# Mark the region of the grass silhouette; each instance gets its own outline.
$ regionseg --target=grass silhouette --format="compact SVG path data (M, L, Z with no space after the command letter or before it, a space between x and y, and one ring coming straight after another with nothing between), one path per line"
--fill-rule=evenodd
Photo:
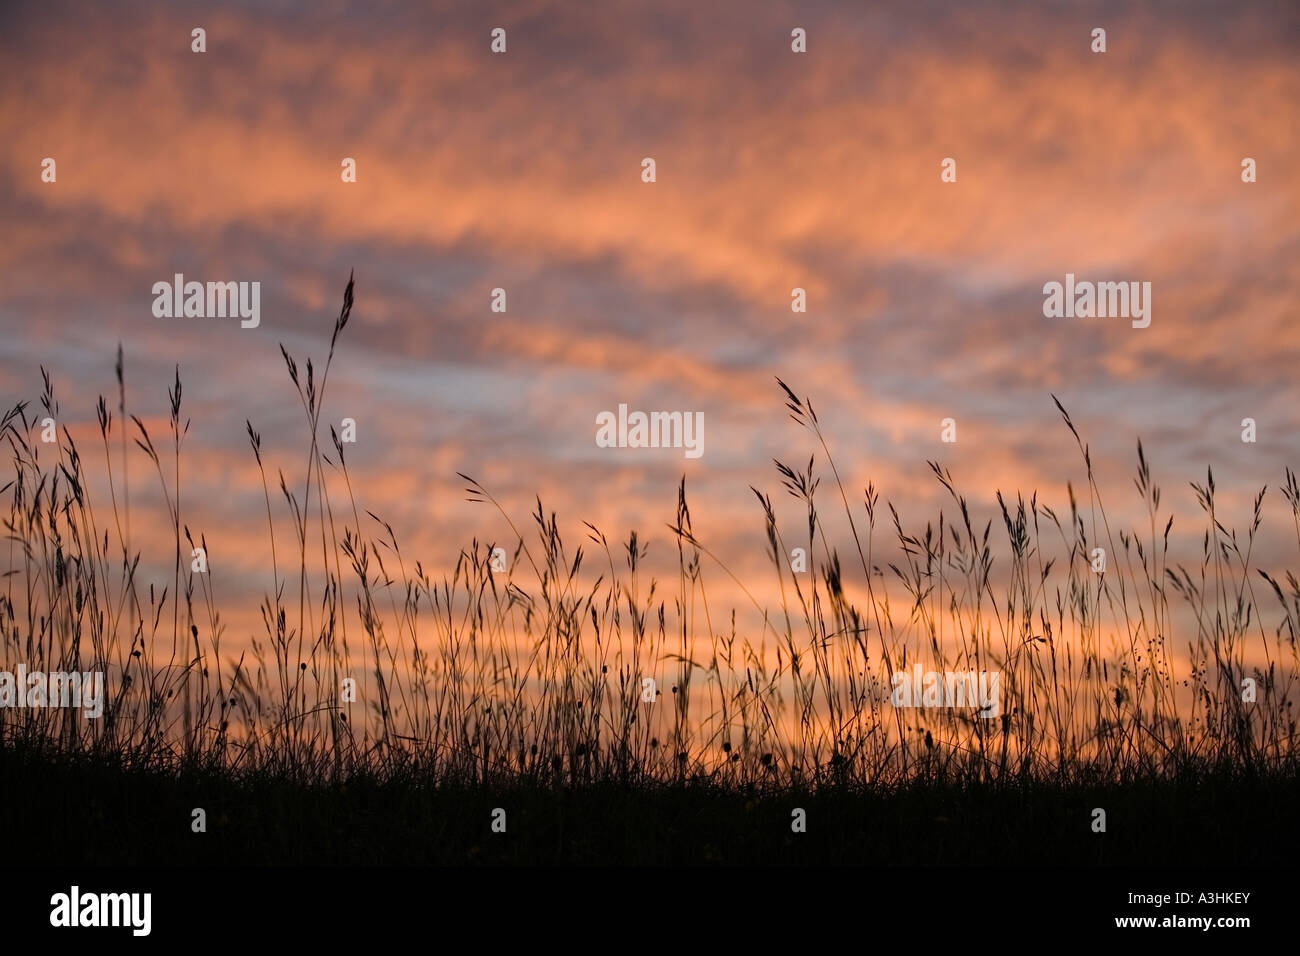
M29 404L17 403L0 422L12 458L0 627L6 669L104 671L108 698L101 720L60 708L0 709L0 761L7 807L31 824L17 840L95 862L310 861L973 862L1266 860L1277 846L1300 846L1300 828L1281 810L1297 798L1295 695L1300 581L1252 566L1265 488L1242 535L1220 523L1213 472L1194 486L1206 526L1198 565L1172 562L1168 516L1140 443L1135 484L1148 516L1146 528L1111 527L1088 446L1059 402L1086 475L1065 516L1031 498L997 499L1003 527L979 526L949 471L930 463L952 506L915 533L870 484L860 498L844 486L812 402L778 380L790 416L811 434L851 537L841 566L815 456L805 468L775 462L785 491L799 501L807 525L780 528L771 498L755 487L780 604L765 606L694 532L683 478L671 532L679 561L672 587L644 576L645 542L635 533L616 547L592 524L581 547L571 549L539 499L527 534L478 481L463 475L469 500L498 509L512 533L510 573L492 571L493 545L474 541L442 577L403 556L393 527L359 503L338 433L320 427L328 377L354 305L350 277L323 367L281 349L309 443L300 478L269 473L255 425L246 428L263 483L272 568L251 653L223 657L223 628L208 577L189 568L196 542L183 519L180 470L185 420L179 369L171 386L168 434L157 438L127 409L123 356L118 350L116 410L101 396L97 409L109 502L91 502L89 464L66 429L42 448ZM992 720L962 709L890 707L891 676L920 664L927 670L999 671L1003 710ZM160 486L174 539L171 582L143 582L131 540L128 461L143 455ZM727 608L724 628L712 616L706 580L733 578L753 605L749 629ZM1092 808L1127 808L1122 835L1090 831ZM188 824L195 805L229 838L196 846ZM494 841L486 824L493 807L510 807L510 835ZM89 841L54 822L117 820ZM1281 490L1300 532L1300 487L1289 468ZM790 833L791 807L809 810L809 833ZM44 415L58 417L53 385L44 369ZM791 572L791 547L807 550L808 573ZM294 535L277 541L276 514L290 516ZM643 677L669 673L647 704ZM340 691L346 677L360 677L357 704ZM1095 547L1109 555L1104 574L1090 565ZM1176 640L1180 620L1195 621L1194 637Z

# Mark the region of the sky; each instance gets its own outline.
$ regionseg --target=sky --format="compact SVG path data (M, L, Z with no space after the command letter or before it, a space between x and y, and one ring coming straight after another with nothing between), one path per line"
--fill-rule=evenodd
M589 521L616 541L635 528L669 561L678 481L685 475L698 536L743 577L762 574L766 538L751 485L773 495L783 520L798 525L800 507L783 493L773 458L800 466L819 448L786 414L778 377L813 402L853 501L870 481L911 526L934 518L945 497L925 462L941 462L982 517L994 517L997 489L1067 508L1066 481L1083 484L1080 455L1051 398L1068 407L1117 510L1141 507L1131 482L1139 437L1190 542L1202 535L1189 483L1213 466L1229 521L1244 523L1260 486L1285 533L1260 549L1263 561L1285 558L1291 520L1275 488L1296 457L1300 178L1297 174L1300 12L1292 3L835 3L747 1L574 3L126 3L0 5L0 383L5 406L39 396L42 365L54 381L62 428L95 448L97 396L114 397L116 347L124 349L129 408L158 436L166 431L167 389L179 364L190 431L182 451L182 518L208 541L214 579L236 637L257 630L256 603L269 586L265 501L244 421L260 431L269 468L301 486L310 434L279 349L322 366L348 275L355 275L355 305L330 372L323 421L357 423L347 463L360 508L382 515L427 568L448 568L470 540L505 540L509 529L492 509L466 502L460 471L483 483L522 527L538 496L574 540ZM597 447L596 417L619 407L703 413L703 451ZM1081 279L1151 282L1151 321L1044 317L1044 285ZM187 280L260 282L261 322L154 315L154 283ZM131 451L135 542L169 568L170 536L146 460ZM1245 417L1256 420L1257 442L1240 440ZM791 311L794 288L806 290L807 312ZM206 30L206 52L191 50L193 28ZM793 29L806 30L806 53L791 50ZM342 181L343 158L356 160L356 182ZM1255 160L1256 182L1242 182L1242 159ZM506 289L506 312L491 311L495 288ZM505 53L490 49L496 27L506 30ZM1106 30L1106 52L1093 52L1093 29ZM44 158L56 160L56 181L42 181ZM277 507L278 534L293 530Z

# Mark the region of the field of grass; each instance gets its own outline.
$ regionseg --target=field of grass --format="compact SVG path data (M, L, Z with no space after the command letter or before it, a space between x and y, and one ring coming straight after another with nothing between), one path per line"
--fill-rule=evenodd
M491 545L473 541L444 575L402 555L396 530L371 513L348 473L345 444L321 416L327 384L354 305L351 280L322 365L281 351L305 421L302 474L268 473L256 425L248 423L249 452L262 470L272 558L261 614L265 630L246 653L226 649L217 599L190 556L208 543L185 525L179 476L186 422L179 371L170 389L170 433L152 436L128 407L120 353L117 396L98 401L101 448L79 448L65 429L51 445L35 438L57 405L49 376L39 409L18 402L0 420L14 470L0 490L7 507L0 652L4 669L104 671L108 694L103 718L89 721L73 708L0 709L0 770L7 818L22 822L20 839L90 862L1055 862L1269 862L1298 847L1295 716L1300 581L1251 564L1268 489L1260 490L1248 528L1234 530L1218 512L1213 474L1197 483L1199 560L1188 566L1170 556L1174 527L1139 444L1135 485L1148 515L1144 527L1111 526L1084 437L1058 402L1083 470L1066 515L1029 498L996 496L1002 523L979 524L949 471L930 465L950 504L923 529L909 530L875 488L845 488L812 402L779 382L787 410L819 450L806 466L776 465L808 521L781 528L771 497L754 488L773 563L770 582L737 582L746 594L780 594L736 610L710 605L706 582L734 575L693 529L684 480L671 530L678 557L675 581L646 580L643 539L612 545L596 527L573 549L540 502L526 533L503 508L512 572L493 572ZM891 675L920 663L927 669L1000 673L1002 713L986 720L962 708L894 709L888 702ZM145 463L169 506L175 553L143 556L131 547L127 479ZM1281 485L1300 548L1300 486L1288 468ZM195 842L189 808L202 806L215 839ZM169 581L142 581L141 560L173 566ZM490 490L464 475L470 500L495 508ZM837 543L822 510L829 501L850 537ZM793 573L788 557L795 546L807 550L808 572ZM275 514L289 514L296 534L277 541ZM673 676L643 700L647 672ZM807 833L790 831L794 807L808 811ZM1107 833L1092 831L1093 808L1107 809ZM506 833L488 827L496 807L507 809ZM1099 546L1109 557L1103 574L1090 563ZM346 677L358 679L355 703L343 692Z

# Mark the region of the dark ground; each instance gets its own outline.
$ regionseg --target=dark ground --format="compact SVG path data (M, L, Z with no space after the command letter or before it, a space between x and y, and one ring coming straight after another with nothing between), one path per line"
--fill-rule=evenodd
M387 783L357 778L343 785L311 788L268 776L236 779L224 774L124 770L109 760L57 757L0 746L0 811L7 854L66 865L358 864L811 864L1138 865L1281 865L1300 854L1300 781L1294 772L1264 778L1235 772L1192 771L1171 780L1144 780L1108 785L993 785L917 784L896 793L826 788L816 792L727 790L703 783L645 786L518 783L464 787L411 778ZM207 812L207 833L191 832L191 812L198 806ZM807 833L791 833L791 810L807 810ZM494 808L505 808L507 833L492 833L491 816ZM1107 833L1092 832L1092 809L1106 809Z

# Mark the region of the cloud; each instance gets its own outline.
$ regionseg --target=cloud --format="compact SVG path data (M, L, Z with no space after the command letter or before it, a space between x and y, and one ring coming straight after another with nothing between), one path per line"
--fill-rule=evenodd
M1088 11L919 3L897 12L832 4L638 3L606 7L536 3L422 6L236 4L202 13L210 52L189 52L192 12L141 5L8 7L0 22L6 138L0 145L0 321L22 332L0 343L0 380L14 400L39 386L38 364L52 368L67 411L90 421L96 395L111 392L115 344L126 347L132 405L156 415L179 363L195 419L188 449L217 480L201 494L209 526L224 526L250 555L260 525L243 429L247 418L288 461L306 433L277 345L322 364L346 273L357 272L358 305L331 372L326 419L356 418L361 437L348 463L366 500L413 523L416 542L449 561L486 520L460 501L458 470L483 478L518 513L539 493L558 511L622 526L663 527L682 473L717 535L754 567L749 483L773 484L770 462L819 452L783 415L776 375L814 399L854 497L871 480L916 515L941 500L924 461L942 459L988 507L995 488L1061 487L1072 448L1049 397L1057 393L1088 428L1099 466L1121 477L1139 434L1155 436L1171 469L1199 470L1208 454L1241 455L1236 423L1249 414L1265 425L1242 482L1276 479L1292 444L1297 334L1291 318L1300 284L1300 179L1288 173L1297 149L1297 13L1284 5L1198 6L1132 11L1118 3ZM705 411L706 458L596 456L594 414L619 403ZM206 320L154 320L150 285L173 275L263 282L263 327L247 331ZM1066 274L1153 282L1153 325L1043 319L1042 284ZM1109 52L1088 52L1094 17L1108 25ZM508 26L508 55L488 52L488 30ZM789 28L809 29L809 54L789 53ZM938 442L940 418L958 419L958 445ZM1259 183L1240 182L1242 156L1259 160ZM359 182L340 183L339 161L357 158ZM39 181L42 157L57 157L58 183ZM939 160L957 159L958 183L940 183ZM508 289L508 313L487 310L494 287ZM642 157L658 160L658 183L640 182ZM789 311L793 287L808 291L808 313Z

